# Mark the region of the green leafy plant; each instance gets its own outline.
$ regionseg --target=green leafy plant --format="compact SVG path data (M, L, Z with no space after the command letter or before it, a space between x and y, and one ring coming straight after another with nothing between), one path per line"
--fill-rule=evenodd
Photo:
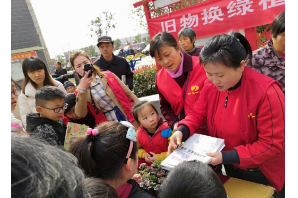
M161 160L156 160L151 166L147 166L146 163L144 163L140 164L138 174L139 174L141 175L141 179L140 186L142 188L150 194L156 196L157 194L161 184L166 177L168 173L168 171L167 170L163 170L160 166L161 162Z
M142 97L152 95L157 93L157 92L155 88L155 76L157 72L157 68L154 64L154 66L150 66L146 65L147 66L144 66L135 70L134 73L133 79L134 87L134 92L137 97Z

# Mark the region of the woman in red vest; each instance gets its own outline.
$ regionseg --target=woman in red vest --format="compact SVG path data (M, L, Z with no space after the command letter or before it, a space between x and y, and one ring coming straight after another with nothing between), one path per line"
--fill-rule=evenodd
M75 106L75 112L78 117L85 117L89 111L95 118L96 124L106 121L124 121L126 120L130 122L136 127L139 127L132 114L132 108L135 103L139 102L138 98L134 95L128 87L115 75L111 71L106 71L102 72L99 68L91 64L91 63L91 61L87 54L83 51L78 50L72 53L70 57L70 61L72 66L78 75L79 81L76 105ZM93 71L91 77L87 77L91 71L85 72L84 67L85 64L90 64Z
M227 175L234 177L259 183L272 185L277 192L281 191L285 182L285 118L284 114L285 98L280 84L273 79L257 72L246 66L245 60L251 58L251 48L246 38L239 33L233 33L228 35L226 34L213 37L204 47L201 52L200 57L201 62L204 66L208 78L200 95L200 97L192 112L183 120L179 122L178 128L171 138L168 150L170 154L176 146L187 139L191 135L201 126L207 123L210 136L221 138L225 140L225 147L222 152L206 153L213 158L210 164L215 165L219 165L224 164Z
M203 66L199 65L199 56L191 56L184 52L181 52L179 45L175 39L170 33L162 32L154 36L150 44L150 54L162 68L157 73L155 81L155 86L160 98L160 106L161 112L171 128L175 129L179 121L184 118L190 111L197 100L203 87L206 76Z

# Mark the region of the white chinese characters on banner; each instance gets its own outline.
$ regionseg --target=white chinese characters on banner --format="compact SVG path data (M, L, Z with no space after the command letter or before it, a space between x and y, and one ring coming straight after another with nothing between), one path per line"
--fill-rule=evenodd
M222 10L223 9L227 8L226 19L236 16L244 15L258 11L256 6L258 6L260 10L262 6L263 10L285 5L285 0L260 0L256 1L250 0L230 0L230 3L226 7L222 5L221 6L213 6L208 9L204 9L201 13L202 17L203 25L210 24L217 20L222 22L224 19L224 14ZM190 28L195 28L199 26L199 15L201 15L197 12L195 13L188 13L173 19L171 19L161 22L162 31L165 32L172 33L176 32L181 28L189 27ZM181 23L176 25L176 21Z
M175 19L173 19L163 22L161 22L162 30L164 32L172 33L170 32L176 32L176 26Z
M263 10L267 10L265 9L270 8L276 7L282 5L286 4L285 3L285 0L260 0L259 5L263 5ZM270 6L269 4L270 2Z
M253 1L247 0L237 0L237 3L236 3L233 1L231 1L227 7L228 11L228 14L230 14L228 17L230 18L234 16L235 15L240 15L238 14L244 15L248 12L253 12L254 10L255 9L251 9L251 8Z
M198 25L198 16L197 14L193 15L189 14L188 15L187 19L184 14L182 17L181 19L180 17L180 24L182 25L179 25L183 28L188 27L190 28L193 27L197 27Z
M223 18L219 18L224 15L222 12L221 7L220 9L218 5L217 7L211 7L208 12L205 8L203 11L204 12L200 14L205 16L202 18L204 21L203 25L205 25L209 23L210 24L216 20L223 21ZM209 20L211 21L208 21Z

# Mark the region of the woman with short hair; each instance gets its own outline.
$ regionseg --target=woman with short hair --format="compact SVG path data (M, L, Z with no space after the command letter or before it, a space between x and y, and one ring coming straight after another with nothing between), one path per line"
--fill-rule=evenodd
M192 56L199 56L202 48L198 47L197 48L194 44L196 39L196 32L192 29L188 27L184 27L186 28L181 29L178 34L179 42L181 49L188 54Z

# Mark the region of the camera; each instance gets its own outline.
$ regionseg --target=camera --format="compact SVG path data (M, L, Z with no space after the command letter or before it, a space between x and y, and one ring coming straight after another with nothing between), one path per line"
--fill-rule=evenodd
M88 76L88 78L92 77L93 69L93 64L84 64L84 76L90 69L90 72Z

